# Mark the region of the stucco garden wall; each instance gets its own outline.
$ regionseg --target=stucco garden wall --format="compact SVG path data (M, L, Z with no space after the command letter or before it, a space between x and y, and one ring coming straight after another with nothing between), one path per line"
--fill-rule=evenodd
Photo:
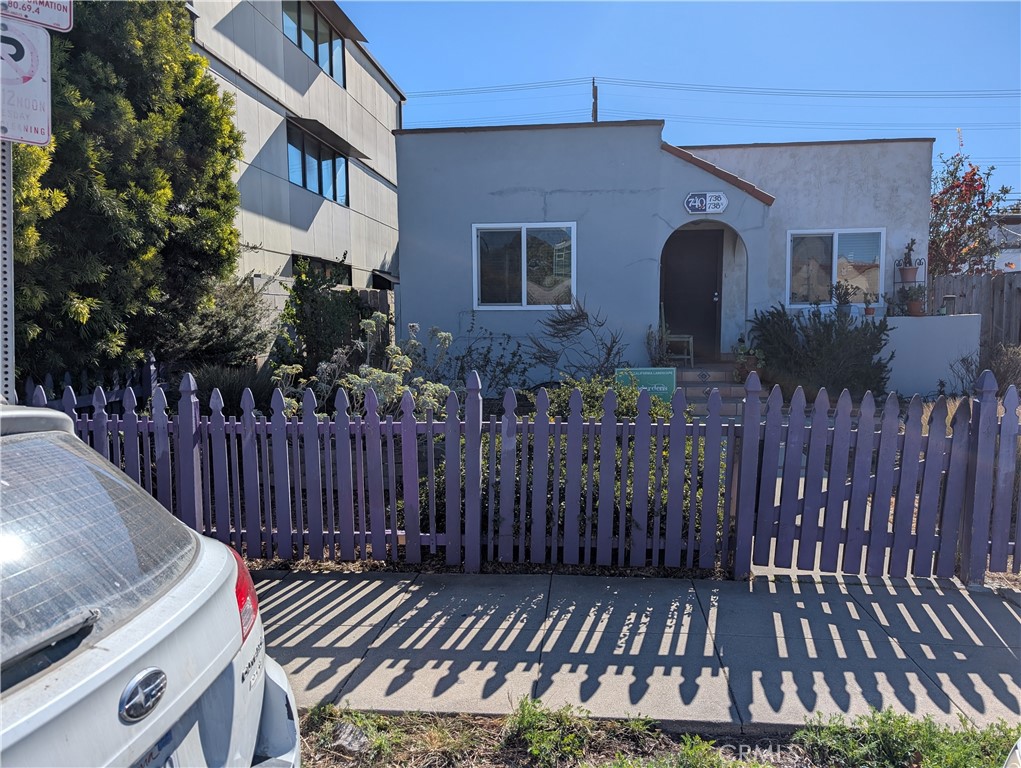
M906 397L916 393L931 394L936 391L940 380L946 381L948 390L955 386L950 367L962 357L979 351L981 315L963 315L914 317L889 317L890 339L887 351L894 351L889 388Z

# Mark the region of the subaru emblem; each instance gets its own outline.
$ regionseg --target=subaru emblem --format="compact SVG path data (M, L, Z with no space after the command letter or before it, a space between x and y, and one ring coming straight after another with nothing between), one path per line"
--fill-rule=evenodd
M154 667L150 667L137 674L126 687L120 698L119 711L120 719L126 723L134 723L146 717L155 708L167 688L167 677L163 671Z

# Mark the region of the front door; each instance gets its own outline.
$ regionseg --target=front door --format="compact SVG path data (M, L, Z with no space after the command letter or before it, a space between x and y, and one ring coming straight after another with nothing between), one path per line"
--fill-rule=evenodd
M672 332L693 334L694 338L694 357L702 361L714 361L720 358L721 295L722 281L723 230L693 230L676 230L668 239L663 249L661 263L661 299L667 326Z

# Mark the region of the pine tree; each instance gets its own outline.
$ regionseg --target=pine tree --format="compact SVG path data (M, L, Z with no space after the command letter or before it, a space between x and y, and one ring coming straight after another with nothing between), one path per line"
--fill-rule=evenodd
M15 262L16 360L19 376L135 362L148 350L160 357L165 340L172 340L207 297L215 280L233 273L239 254L239 235L233 224L240 198L232 176L242 153L242 136L233 123L233 98L219 92L204 59L191 51L190 19L183 2L76 2L74 30L52 36L53 143L46 149L15 145Z

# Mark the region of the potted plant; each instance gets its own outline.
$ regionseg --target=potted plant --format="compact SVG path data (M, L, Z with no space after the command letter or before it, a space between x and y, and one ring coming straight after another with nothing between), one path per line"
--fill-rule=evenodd
M925 285L912 285L910 286L902 286L898 291L898 297L905 306L908 315L914 317L924 316L924 304L926 296L926 289Z
M920 257L912 259L912 254L916 244L916 239L912 238L905 248L904 255L896 264L900 271L901 282L906 283L916 282L919 268L925 261Z
M874 292L864 291L863 296L864 312L865 316L874 316L877 309L873 305L879 298L879 294Z
M731 348L734 355L735 366L733 374L735 382L744 383L747 379L748 375L751 371L760 369L764 363L764 357L759 349L748 346L743 335L738 338L738 343Z
M836 310L838 314L846 316L850 315L850 307L854 300L857 288L847 280L839 280L838 282L830 286L830 295L831 299L836 305Z

